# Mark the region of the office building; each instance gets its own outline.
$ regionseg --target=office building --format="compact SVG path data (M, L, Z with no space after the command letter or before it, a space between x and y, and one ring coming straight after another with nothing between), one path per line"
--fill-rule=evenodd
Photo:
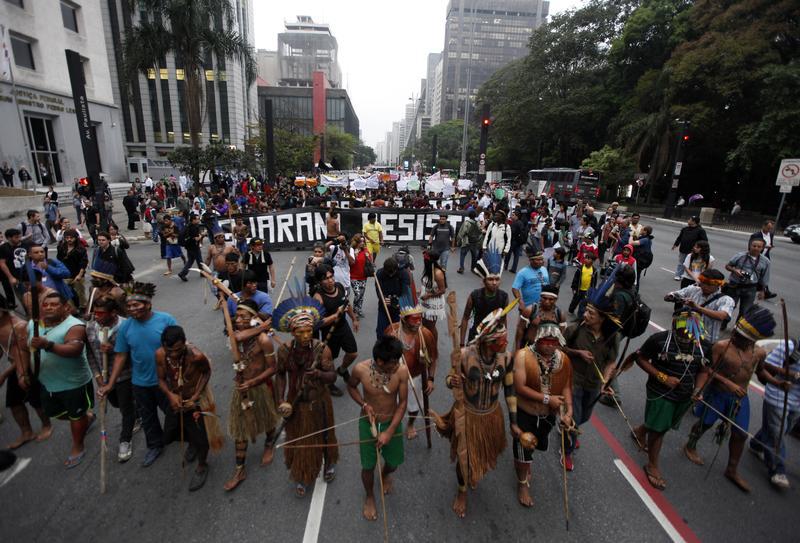
M120 109L115 105L112 76L109 67L100 2L92 1L24 0L0 1L0 24L3 30L2 42L8 53L9 63L4 63L4 52L0 50L0 127L0 161L6 161L17 171L24 166L36 182L72 183L73 179L86 176L85 165L65 54L66 49L77 51L81 56L92 125L90 129L100 158L101 173L110 181L125 178L126 172Z

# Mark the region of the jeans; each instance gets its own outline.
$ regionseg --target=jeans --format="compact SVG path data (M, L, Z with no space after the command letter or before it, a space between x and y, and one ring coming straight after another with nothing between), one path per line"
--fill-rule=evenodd
M158 228L159 223L156 221L150 223L152 228L151 233L151 238L153 242L158 242L159 240L159 226Z
M471 267L475 266L478 259L478 248L475 246L468 245L460 247L460 262L459 269L464 269L465 256L469 253L471 254Z
M688 254L679 252L679 258L678 263L676 267L675 277L679 278L683 275L684 271L684 262Z
M739 316L743 315L748 309L754 305L757 295L757 289L755 285L746 286L730 285L729 294L739 306Z
M142 386L132 385L133 394L141 421L142 427L145 433L147 448L163 448L164 444L163 439L163 430L158 417L158 407L166 414L170 408L166 397L162 392L157 385L151 386Z
M573 420L578 427L588 421L591 417L593 409L593 403L600 393L600 389L586 389L577 385L573 385L572 391L573 395ZM570 435L565 444L566 454L571 454L575 447L575 443L577 440L577 435Z
M450 252L449 248L445 249L439 253L439 263L444 270L446 270Z
M196 267L202 269L202 256L200 248L186 248L187 255L187 259L183 269L178 275L182 277L186 276L192 267L192 263L197 263Z
M353 308L356 313L361 315L362 311L363 303L367 280L359 280L351 278L351 287L354 295Z
M771 406L764 400L762 412L762 426L755 436L756 439L771 448L775 447L777 437L780 430L782 414L782 406L778 407ZM785 439L781 439L781 445L777 458L773 455L772 451L751 439L749 446L753 451L763 451L765 458L765 463L771 476L777 473L782 474L786 473L784 462L786 457L786 452ZM794 425L800 418L800 411L790 411L787 412L787 418L784 427L784 436L791 430Z
M505 256L505 268L509 271L516 272L520 255L522 251L522 245L515 245L511 244L510 252ZM513 265L509 268L509 261L513 255Z
M136 404L134 398L133 388L130 379L122 381L117 381L114 387L108 396L109 402L115 407L119 409L122 417L122 424L119 438L120 442L131 442L136 416Z

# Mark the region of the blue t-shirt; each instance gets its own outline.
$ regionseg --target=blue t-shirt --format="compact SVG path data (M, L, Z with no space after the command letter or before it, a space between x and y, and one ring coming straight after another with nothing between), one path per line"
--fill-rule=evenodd
M126 319L120 326L118 331L114 351L122 353L130 353L130 357L132 372L132 384L138 386L158 386L158 379L156 370L155 353L161 345L161 335L166 326L177 325L175 318L167 313L154 311L149 319L144 323L132 318Z
M258 312L268 315L272 315L273 311L271 298L269 294L265 292L257 290L255 294L249 299L254 301L258 307ZM229 297L227 301L227 305L229 313L232 317L235 317L237 304L233 298L234 297ZM242 292L238 292L237 295L241 297Z
M525 267L517 273L514 281L512 287L520 291L524 305L529 306L534 303L539 303L542 286L549 284L549 278L547 270L544 266L535 270L530 267Z

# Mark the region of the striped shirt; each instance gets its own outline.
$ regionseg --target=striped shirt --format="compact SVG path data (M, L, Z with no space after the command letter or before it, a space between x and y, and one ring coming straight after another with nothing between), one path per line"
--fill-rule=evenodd
M774 385L768 383L765 387L765 399L766 403L773 407L782 408L784 401L784 391ZM782 341L779 345L769 353L766 359L766 363L774 366L783 367L785 347ZM788 408L790 412L800 411L800 383L795 382L789 391ZM793 372L800 372L800 361L795 358L790 361L789 369ZM789 340L789 348L793 353L795 346L795 341Z

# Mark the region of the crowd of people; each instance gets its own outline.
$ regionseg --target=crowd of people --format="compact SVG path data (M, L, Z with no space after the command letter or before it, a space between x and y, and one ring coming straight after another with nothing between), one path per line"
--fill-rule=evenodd
M290 185L268 190L250 178L235 186L224 181L192 198L174 181L133 186L123 202L132 229L137 214L148 223L170 276L174 259L182 260L181 281L195 268L212 283L231 347L234 377L226 431L235 444L234 471L223 488L231 492L245 481L248 443L264 438L260 464L269 466L280 442L296 495L302 497L319 474L333 482L339 453L332 396L344 395L338 379L360 409L359 432L365 519L376 520L375 467L382 493L388 493L404 457L404 441L416 438L419 419L429 441L432 427L449 441L457 486L452 510L460 517L466 516L468 493L492 469L511 438L519 504L532 507L530 484L534 451L547 451L554 437L564 471L574 471L580 431L599 400L625 414L617 377L635 364L647 374L644 421L631 429L631 438L648 457L644 472L654 489L667 487L658 459L665 435L692 410L697 417L683 449L688 460L702 465L696 444L715 422L731 435L725 476L745 492L750 488L737 469L745 445L764 459L773 485L787 489L783 438L800 416L800 363L794 342L789 343L790 365L783 345L768 353L755 343L774 334L775 318L758 300L768 297L773 222L769 222L720 268L697 216L689 219L675 240L677 289L662 296L675 305L670 328L647 337L640 349L626 353L631 339L645 335L650 312L639 295L653 259L653 229L614 203L601 213L580 200L571 205L529 193L456 192L427 239L422 263L416 264L405 246L378 260L386 245L378 215L370 213L360 232L343 232L336 206L326 207L326 239L316 244L302 271L306 284L281 287L269 249L239 218L226 233L218 221L251 209L262 211L324 204L323 194ZM11 363L0 376L8 384L6 401L21 432L9 450L50 437L54 419L69 421L72 443L64 467L77 467L86 455L85 434L96 419L95 397L119 409L122 421L117 457L121 463L132 458L132 433L141 426L146 444L141 465L150 466L172 440L189 443L183 456L196 464L188 489L201 489L209 471L208 454L222 448L223 432L215 407L209 358L193 344L174 316L155 309L155 285L136 281L125 238L114 224L90 234L94 247L62 216L41 224L39 211L31 210L19 227L7 230L0 251L0 272L6 294L0 301L0 342ZM460 248L458 273L465 273L466 255L481 283L464 298L462 312L448 286L448 255ZM450 411L439 415L429 408L429 397L437 390L440 332L453 344L444 384L454 395ZM748 385L753 374L766 384L763 424L757 435L749 434ZM430 207L430 196L381 190L362 196L364 207L400 204ZM365 320L375 324L375 340L368 359L355 338ZM372 279L379 306L365 318L365 294ZM468 216L457 231L447 222L448 213L458 208ZM500 288L502 273L515 274L510 293ZM34 408L42 426L35 433L27 407ZM510 334L508 314L518 312L518 327ZM499 398L501 388L506 405L508 430Z

